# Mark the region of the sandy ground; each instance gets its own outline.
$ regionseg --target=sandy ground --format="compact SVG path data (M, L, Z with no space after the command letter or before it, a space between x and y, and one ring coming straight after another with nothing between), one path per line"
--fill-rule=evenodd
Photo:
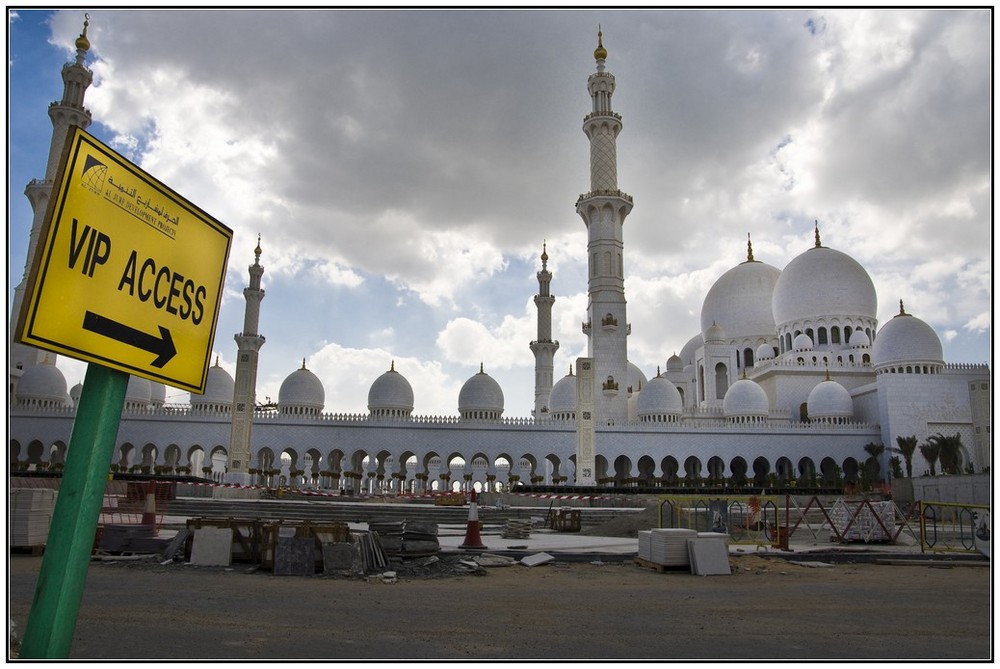
M794 659L805 660L992 659L992 568L980 566L906 566L842 562L821 568L801 566L776 557L733 556L731 576L695 576L685 571L655 571L627 561L555 562L539 566L495 567L462 576L445 569L419 577L402 572L395 584L357 576L280 577L248 565L214 568L150 561L93 562L90 566L70 659L217 660L396 660L613 659L713 660ZM25 626L41 558L12 554L8 561L8 611L16 632Z

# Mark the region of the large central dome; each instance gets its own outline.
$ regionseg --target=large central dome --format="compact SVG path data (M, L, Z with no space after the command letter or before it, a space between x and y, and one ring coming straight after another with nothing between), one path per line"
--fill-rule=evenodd
M875 319L877 311L877 298L874 284L865 269L851 257L839 251L817 245L793 259L783 270L774 287L772 303L773 318L778 327L794 322L807 321L819 318L839 317Z
M714 324L721 326L729 339L775 337L775 321L772 311L772 296L782 271L761 261L748 260L727 271L715 283L706 295L701 312L702 333Z

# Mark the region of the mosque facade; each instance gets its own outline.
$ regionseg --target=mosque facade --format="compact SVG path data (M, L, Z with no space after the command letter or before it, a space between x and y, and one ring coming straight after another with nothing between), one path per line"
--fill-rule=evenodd
M599 34L595 71L586 82L593 103L582 128L590 142L591 185L575 204L588 233L588 309L582 327L588 339L587 375L570 372L556 381L552 361L560 343L552 338L552 278L545 248L540 256L537 339L528 346L535 358L534 410L524 418L504 416L504 391L483 367L460 388L457 416L414 416L414 389L394 362L368 388L367 414L326 414L323 382L304 363L282 382L276 406L261 407L255 400L256 365L265 339L256 329L264 312L260 242L250 266L244 331L236 334L236 379L216 363L209 370L205 394L191 396L190 405L166 405L164 385L130 376L112 470L157 474L191 474L242 485L277 485L394 493L449 489L492 489L519 484L571 485L583 480L612 485L691 485L703 482L755 485L775 482L812 484L858 482L870 443L894 447L898 437L960 434L962 464L978 472L991 466L990 368L986 365L946 364L939 335L900 303L899 313L879 327L876 290L866 270L847 254L823 245L817 223L814 242L782 270L755 259L748 235L747 259L718 278L703 300L700 331L650 376L628 361L624 223L634 203L617 181L617 141L623 118L611 108L616 79L605 68L607 54ZM69 390L52 354L11 342L9 394L9 457L12 470L60 469L65 460L81 386ZM54 130L46 179L32 181L25 191L35 211L28 257L32 258L66 127L91 123L82 99L92 77L84 62L89 46L85 28L77 42L77 60L63 67L64 96L49 108ZM576 470L581 414L593 419L593 473L582 478ZM13 320L23 299L24 280L15 290ZM918 452L912 469L919 474L927 467ZM888 455L881 455L879 478L886 478Z

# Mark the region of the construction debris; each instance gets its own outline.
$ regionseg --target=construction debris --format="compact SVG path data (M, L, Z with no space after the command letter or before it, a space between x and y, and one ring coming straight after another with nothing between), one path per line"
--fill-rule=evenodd
M543 552L524 557L520 560L521 564L531 567L551 562L555 559L552 555Z
M369 522L369 530L374 533L385 554L391 557L417 557L433 555L439 552L438 527L436 523L422 521L391 520Z
M532 521L511 518L506 520L504 527L501 532L501 537L507 539L528 539L531 533L532 525Z
M352 531L350 537L352 542L357 546L361 561L361 572L367 574L382 570L389 566L389 561L376 532Z

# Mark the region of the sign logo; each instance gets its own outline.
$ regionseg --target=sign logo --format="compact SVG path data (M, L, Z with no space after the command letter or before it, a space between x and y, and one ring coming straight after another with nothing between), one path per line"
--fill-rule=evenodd
M28 290L16 331L20 342L199 393L204 391L233 231L77 127L69 131L64 154L29 277Z

